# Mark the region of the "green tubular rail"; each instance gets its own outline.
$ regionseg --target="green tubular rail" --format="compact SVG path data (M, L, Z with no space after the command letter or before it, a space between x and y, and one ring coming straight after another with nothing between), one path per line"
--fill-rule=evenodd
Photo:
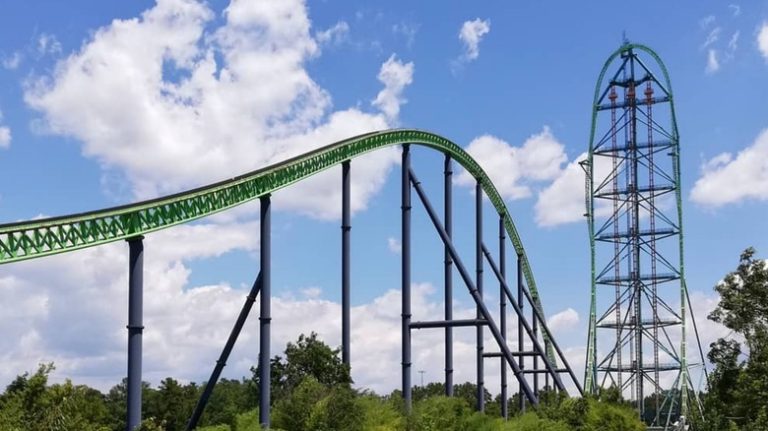
M269 194L341 163L380 148L402 144L416 144L432 148L449 155L478 180L498 213L504 217L506 231L517 253L521 257L525 280L537 307L544 314L528 259L515 226L502 198L487 175L476 161L458 145L438 135L421 130L401 129L373 132L343 140L273 165L230 179L181 193L127 205L73 215L4 224L0 225L0 265L67 252L142 235L205 217L226 210ZM545 335L547 355L555 364L555 356L550 342Z

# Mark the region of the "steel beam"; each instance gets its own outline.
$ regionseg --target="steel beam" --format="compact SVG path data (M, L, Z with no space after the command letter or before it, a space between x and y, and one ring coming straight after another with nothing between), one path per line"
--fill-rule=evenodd
M127 382L127 430L132 431L141 426L142 414L142 348L143 316L143 236L139 236L128 239L129 249L129 273L128 334L128 359Z
M348 160L342 163L342 261L342 358L342 363L350 367L350 268L350 233L351 229L350 202L350 161Z
M539 355L544 362L545 369L549 370L558 389L564 391L565 389L559 376L554 371L554 366L547 357L545 350L539 342L532 327L524 317L523 309L518 304L513 301L512 293L505 281L501 276L500 272L487 248L483 244L483 249L485 256L489 263L489 265L499 281L503 286L504 290L512 302L512 307L519 317L522 316L519 320L528 337L530 338L534 349L539 354L533 358L536 359ZM531 301L532 311L532 315L535 323L536 319L541 317L536 308ZM527 292L524 288L523 295ZM563 357L560 358L567 364ZM546 324L542 325L546 328ZM551 337L551 334L547 334Z
M517 256L517 294L518 308L522 311L524 306L523 299L523 280L522 259L522 255L518 253ZM523 352L524 348L523 337L522 316L519 312L517 325L518 329L518 350ZM519 399L519 408L520 412L525 412L525 401L522 396ZM521 369L525 370L525 362L523 357L520 357L520 365ZM514 298L510 300L514 303Z
M481 319L454 319L456 320L444 321L421 321L413 322L408 326L413 329L442 328L465 327L475 327L488 325L487 320Z
M512 368L515 375L520 383L522 391L531 404L538 405L538 401L530 387L523 378L522 371L501 336L501 332L493 320L491 315L478 292L473 281L458 255L452 242L445 231L421 186L411 169L409 178L415 189L444 245L448 247L449 251L459 273L477 306L479 306L483 318L488 321L488 326L503 355Z
M534 305L535 303L530 293L527 289L522 289L523 294L527 300L532 306L534 315L542 324L542 329L554 347L557 354L563 363L580 395L583 395L583 389L581 385L572 370L562 350L557 343L547 325L544 317L540 310ZM493 261L488 249L484 246L484 252L491 268L497 275L500 279L498 269ZM511 301L512 295L507 285L505 290ZM521 262L518 259L518 270ZM514 302L511 302L514 308ZM520 275L518 272L518 276L520 279ZM544 357L547 362L546 355Z
M482 205L483 193L481 184L478 180L475 187L475 215L476 227L475 238L476 270L476 288L480 297L483 298L483 260L482 245L483 241L482 236L483 227L482 220ZM478 325L476 331L476 352L477 382L476 409L482 413L485 409L484 366L483 353L484 349L483 340L483 327ZM481 319L482 313L478 306L476 312L476 318Z
M223 369L244 325L261 288L261 273L260 271L249 293L221 354L211 375L206 384L202 394L191 416L186 428L187 431L191 431L195 429L204 410Z
M260 261L262 281L261 283L260 322L259 383L260 400L259 409L259 422L262 427L270 428L270 412L271 382L270 354L271 297L271 199L269 194L260 198Z
M538 361L539 356L533 356L533 367L534 373L533 378L534 388L534 392L538 397L539 393L539 387L538 372L537 374L539 364ZM533 332L532 339L538 339L538 320L535 314L535 307L532 303L531 307L532 331Z
M505 251L506 241L506 232L504 222L504 215L499 216L499 261L501 277L506 281L506 255ZM507 390L507 367L502 357L500 361L501 385L501 413L503 418L508 419L508 408L507 401L508 397ZM506 298L502 282L500 282L500 322L502 337L505 343L507 342L507 327L506 304Z
M402 331L402 359L401 363L402 369L402 389L406 412L410 413L412 404L411 369L411 337L410 333L411 313L411 247L411 225L410 148L409 144L404 144L402 151L402 201L401 210L402 214L401 225L402 229L401 248L402 265L401 270L402 296L401 309Z
M450 155L446 153L444 163L444 227L449 238L452 238L452 161ZM444 246L444 317L447 322L453 319L453 307L452 303L453 291L453 275L452 260L448 248ZM453 396L453 331L452 327L445 327L445 396Z

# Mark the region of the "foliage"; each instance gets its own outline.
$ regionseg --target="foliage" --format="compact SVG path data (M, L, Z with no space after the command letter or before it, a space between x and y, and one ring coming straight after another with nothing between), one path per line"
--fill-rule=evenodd
M630 407L618 400L571 399L548 390L542 390L540 408L504 421L500 417L500 398L493 399L486 390L486 413L474 412L477 386L469 382L454 386L455 397L443 397L443 384L434 383L414 389L413 414L406 415L399 390L385 397L352 388L348 368L340 362L339 349L331 349L312 334L286 346L285 359L276 356L271 363L279 365L275 374L279 397L273 398L271 430L310 431L419 431L423 430L490 431L636 430L643 429ZM70 382L50 385L47 381L54 365L42 364L34 374L25 373L17 377L0 396L0 431L125 431L126 380L118 384L105 393ZM222 380L216 387L200 423L199 431L261 431L258 409L250 409L258 403L255 380ZM143 383L143 420L140 431L183 431L204 386L194 383L182 383L170 377L165 379L155 388ZM515 394L508 401L511 413L518 407L519 394ZM759 418L761 424L766 422L766 413L762 412Z
M768 429L764 403L768 396L768 263L764 260L755 258L756 251L749 247L741 254L738 268L725 276L715 289L720 296L720 302L707 318L725 326L745 341L745 347L732 336L719 339L711 344L708 358L715 368L709 377L709 391L704 397L704 406L707 417L701 428L707 430L722 430L737 426L745 430Z

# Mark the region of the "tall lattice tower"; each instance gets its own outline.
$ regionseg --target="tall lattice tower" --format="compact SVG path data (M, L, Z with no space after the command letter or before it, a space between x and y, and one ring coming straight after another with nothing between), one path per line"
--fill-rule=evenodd
M585 392L596 393L600 387L619 387L623 396L635 405L642 419L656 429L670 429L684 415L689 422L692 414L701 417L701 407L691 375L692 367L703 367L704 362L700 344L695 363L688 360L687 321L690 305L684 277L679 145L672 91L667 70L657 54L647 47L626 42L606 60L599 77L594 100L588 158L581 163L586 173L586 202L591 252L591 302L585 376Z

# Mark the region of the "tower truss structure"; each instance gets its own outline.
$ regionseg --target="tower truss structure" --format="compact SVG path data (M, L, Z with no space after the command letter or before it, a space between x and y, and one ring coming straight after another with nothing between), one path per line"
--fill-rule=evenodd
M606 60L598 79L592 111L592 123L588 157L581 163L586 173L586 204L591 253L591 298L585 374L585 392L597 393L598 389L614 386L635 405L641 418L656 429L668 429L683 416L690 420L691 415L701 416L702 409L691 374L693 367L704 369L703 353L695 330L699 358L689 363L687 323L692 320L684 273L679 139L670 80L665 66L656 53L646 46L626 42Z

